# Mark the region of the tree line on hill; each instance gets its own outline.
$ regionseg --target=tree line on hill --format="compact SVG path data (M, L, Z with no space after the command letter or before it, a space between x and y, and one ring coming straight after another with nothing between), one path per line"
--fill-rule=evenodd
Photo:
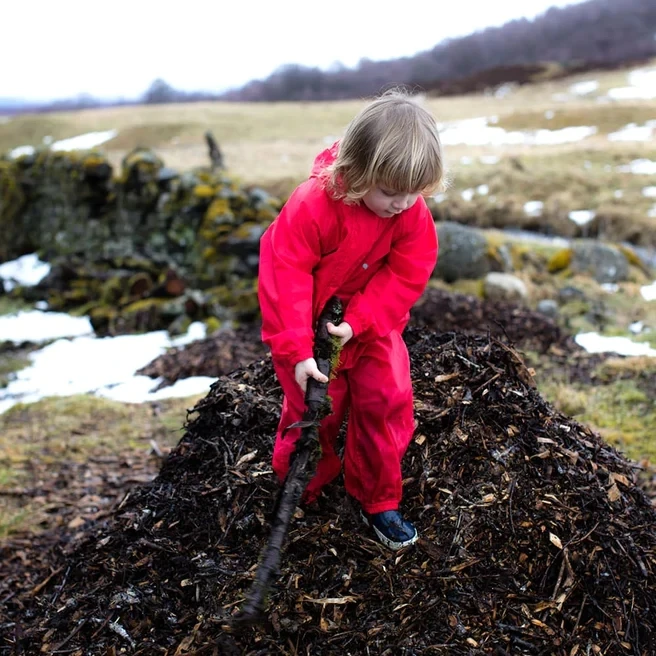
M595 67L604 68L626 62L641 61L656 55L656 2L652 0L590 0L584 3L558 8L554 7L532 20L518 18L499 27L488 28L460 38L445 40L429 50L410 57L384 61L362 60L355 68L337 67L327 71L295 64L283 66L266 79L252 81L242 87L222 94L221 99L245 101L290 101L347 99L375 94L386 86L400 84L442 94L478 91L488 78L497 83L523 81L522 76L541 75L546 69L545 62L559 64L561 73Z

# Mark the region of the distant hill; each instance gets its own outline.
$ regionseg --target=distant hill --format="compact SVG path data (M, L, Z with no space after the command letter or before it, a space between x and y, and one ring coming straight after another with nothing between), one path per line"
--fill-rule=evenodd
M608 68L646 60L656 55L656 0L590 0L583 3L549 10L532 20L524 19L514 20L499 27L489 28L464 37L443 41L431 49L411 57L377 62L365 60L355 67L329 71L293 64L283 67L264 80L257 80L222 95L222 99L247 101L325 100L355 98L374 94L387 86L401 84L446 94L478 91L483 87L512 81L522 83L549 76L560 76L593 68Z
M12 114L20 111L24 111L25 107L29 104L25 100L17 98L0 97L0 115L5 114Z

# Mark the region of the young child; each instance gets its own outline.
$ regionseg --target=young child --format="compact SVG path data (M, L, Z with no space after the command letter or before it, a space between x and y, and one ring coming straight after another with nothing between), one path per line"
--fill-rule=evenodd
M304 496L307 502L317 498L323 486L340 474L342 463L335 450L336 438L348 408L348 420L344 454L345 490L361 504L364 519L383 543L395 550L417 541L417 529L398 512L402 494L401 461L414 432L413 396L408 353L401 335L409 318L409 312L424 290L437 261L438 244L435 224L422 196L434 193L443 181L443 160L436 120L410 96L394 90L375 99L354 117L341 140L317 156L310 178L294 190L282 210L260 239L259 290L263 340L271 349L274 368L285 396L273 454L273 468L282 482L301 429L292 429L283 437L283 429L302 418L307 378L327 382L313 358L314 326L320 312L331 295L339 296L345 307L343 323L327 327L343 344L339 365L326 391L333 403L333 414L324 419L320 429L321 457Z

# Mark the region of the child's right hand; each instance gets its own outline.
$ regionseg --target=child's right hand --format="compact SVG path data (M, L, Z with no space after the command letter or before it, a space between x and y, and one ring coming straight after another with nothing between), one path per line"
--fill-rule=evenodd
M319 382L324 383L328 382L328 377L321 373L314 358L310 358L299 362L295 366L295 379L303 391L305 392L307 387L307 381L309 378L313 378Z

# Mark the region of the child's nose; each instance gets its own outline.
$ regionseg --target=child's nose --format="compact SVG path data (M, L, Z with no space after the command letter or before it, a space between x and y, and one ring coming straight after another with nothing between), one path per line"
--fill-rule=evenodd
M396 198L392 201L392 207L396 210L401 211L407 208L408 200L409 196L406 195L402 197Z

